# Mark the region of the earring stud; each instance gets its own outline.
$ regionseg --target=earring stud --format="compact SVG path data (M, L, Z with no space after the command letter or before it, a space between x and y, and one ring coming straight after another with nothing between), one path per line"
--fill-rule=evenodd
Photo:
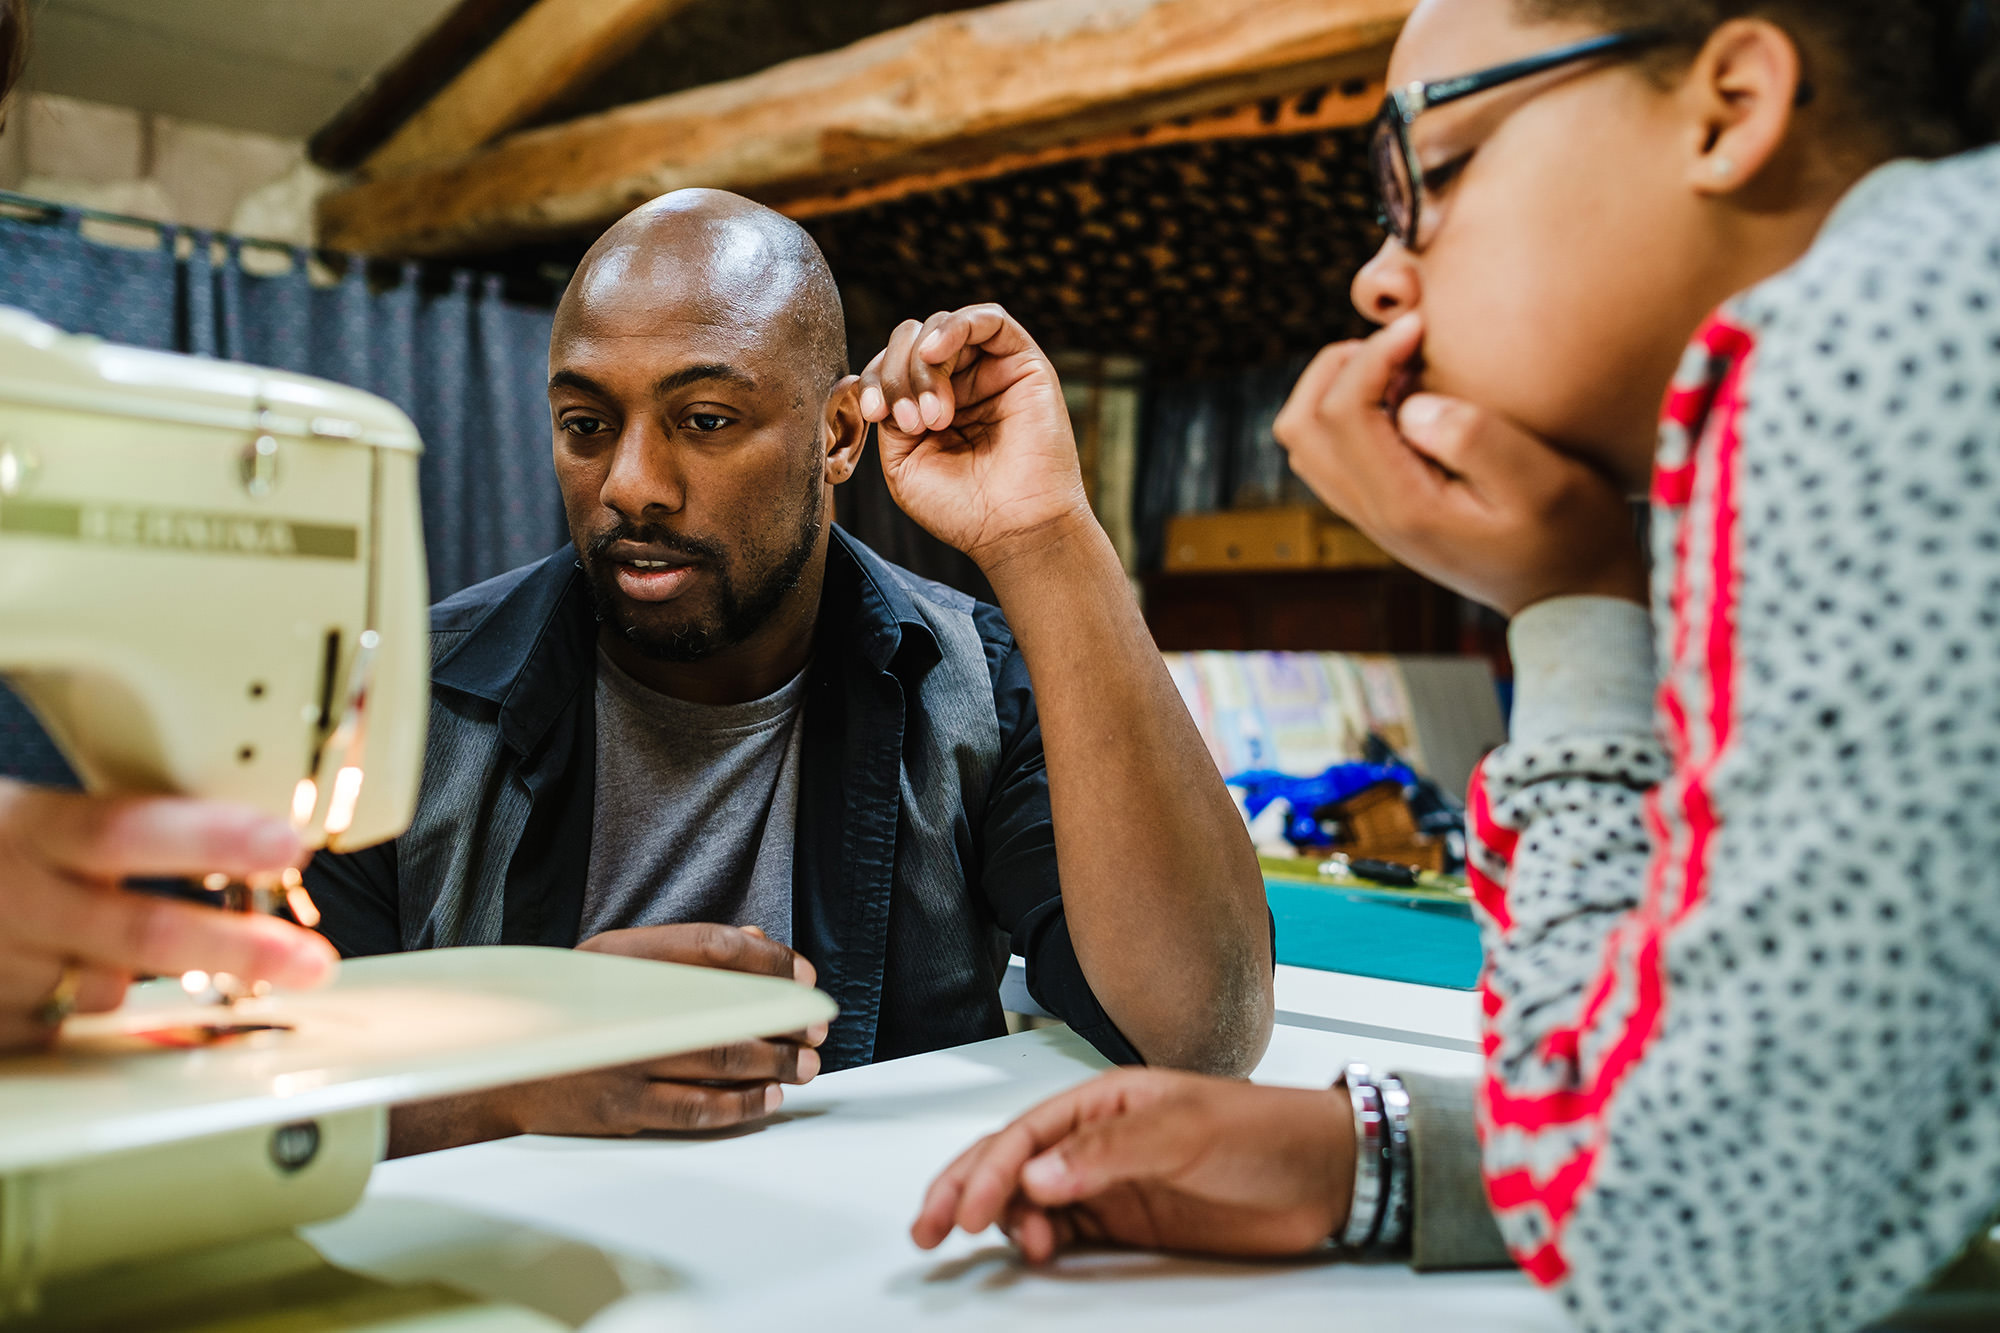
M1736 169L1733 160L1726 157L1714 158L1711 165L1712 174L1718 179L1724 179L1733 175Z

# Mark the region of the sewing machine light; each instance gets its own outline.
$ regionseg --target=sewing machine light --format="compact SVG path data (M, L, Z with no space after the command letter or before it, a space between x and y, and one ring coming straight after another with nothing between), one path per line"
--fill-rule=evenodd
M317 785L310 777L300 780L295 789L292 805L293 823L302 826L310 821L318 801Z
M341 768L336 776L325 825L327 832L332 835L343 833L352 825L363 782L363 770L357 767L350 766Z

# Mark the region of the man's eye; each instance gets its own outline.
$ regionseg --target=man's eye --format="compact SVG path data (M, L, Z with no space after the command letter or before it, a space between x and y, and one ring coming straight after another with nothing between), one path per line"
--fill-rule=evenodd
M578 416L564 419L562 423L562 429L573 437L586 438L603 433L608 428L602 420L588 417Z
M731 423L730 418L714 413L693 413L686 418L686 426L699 433L712 433L723 429Z

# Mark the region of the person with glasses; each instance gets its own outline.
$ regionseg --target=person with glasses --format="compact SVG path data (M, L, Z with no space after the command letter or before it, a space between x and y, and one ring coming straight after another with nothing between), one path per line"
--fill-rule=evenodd
M1330 504L1411 566L1510 615L1518 691L1510 743L1485 761L1470 793L1474 877L1487 953L1483 1074L1463 1083L1352 1068L1326 1093L1123 1070L1054 1099L969 1150L933 1183L912 1233L922 1247L997 1224L1034 1263L1086 1240L1238 1255L1301 1255L1337 1246L1444 1268L1511 1258L1593 1330L1853 1329L1882 1318L1986 1236L2000 1204L2000 148L2000 57L1986 0L1421 0L1397 46L1372 149L1389 239L1354 284L1374 337L1329 348L1307 369L1277 428L1297 470ZM1634 539L1629 502L1651 497L1652 561Z

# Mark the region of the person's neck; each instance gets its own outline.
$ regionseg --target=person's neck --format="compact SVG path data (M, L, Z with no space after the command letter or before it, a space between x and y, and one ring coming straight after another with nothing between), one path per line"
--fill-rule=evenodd
M747 638L697 662L666 661L646 656L606 624L599 627L599 644L611 662L644 687L684 702L714 706L746 703L772 695L799 675L811 657L825 572L824 544L795 587L784 598L775 612Z

